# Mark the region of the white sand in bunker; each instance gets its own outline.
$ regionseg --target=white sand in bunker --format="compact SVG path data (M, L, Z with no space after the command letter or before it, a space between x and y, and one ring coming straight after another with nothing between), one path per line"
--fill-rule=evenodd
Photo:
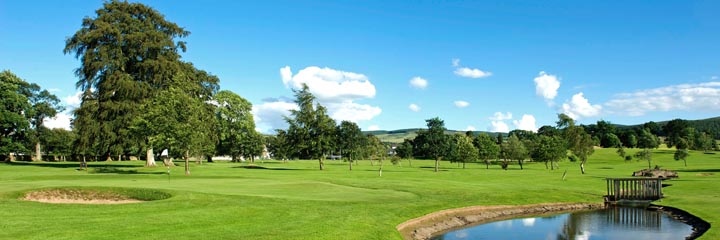
M64 189L54 189L50 190L44 190L29 192L22 199L24 200L48 203L65 204L118 204L139 203L143 201L127 197L116 193L88 190Z

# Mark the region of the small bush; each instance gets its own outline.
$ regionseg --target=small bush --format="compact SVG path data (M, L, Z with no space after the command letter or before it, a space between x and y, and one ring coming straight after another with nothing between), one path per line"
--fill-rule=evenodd
M625 161L631 161L632 160L632 156L625 156Z

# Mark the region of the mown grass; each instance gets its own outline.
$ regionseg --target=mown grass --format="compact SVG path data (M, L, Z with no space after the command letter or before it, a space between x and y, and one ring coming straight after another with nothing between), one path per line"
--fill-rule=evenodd
M327 160L325 172L317 170L317 161L293 161L286 163L273 161L257 162L264 168L243 168L247 163L207 163L191 166L192 176L183 176L182 166L171 168L169 176L165 167L145 168L142 162L90 162L88 172L76 170L78 163L0 164L0 239L285 239L400 239L395 225L437 210L477 205L508 205L559 202L601 202L605 193L605 177L627 177L634 171L647 167L647 162L634 160L626 162L616 155L614 149L598 149L587 164L587 174L581 175L577 163L561 162L559 170L546 170L543 163L527 163L524 170L513 164L507 172L493 165L487 171L482 163L468 164L466 170L453 163L443 162L441 172L433 172L433 161L413 160L411 168L405 160L401 166L393 166L386 161L382 177L378 176L378 165L371 166L369 161L360 161L350 172L345 162ZM672 149L654 150L653 165L679 171L680 178L666 183L673 185L664 189L666 198L656 203L681 208L714 224L720 219L720 154L691 153L687 167L672 158ZM36 189L68 186L97 188L148 189L171 194L170 198L142 203L117 205L50 204L18 200L22 193ZM707 239L720 239L720 231L712 227L702 238Z

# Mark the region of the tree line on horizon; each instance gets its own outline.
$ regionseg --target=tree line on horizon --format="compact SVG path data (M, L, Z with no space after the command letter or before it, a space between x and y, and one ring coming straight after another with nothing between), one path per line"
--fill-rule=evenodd
M624 148L655 149L660 143L657 135L664 135L668 146L677 148L676 158L685 160L688 149L707 151L717 147L713 137L718 135L711 126L700 132L687 120L676 119L661 125L650 121L639 128L621 128L604 121L589 125L576 125L572 119L561 113L556 126L542 126L537 132L513 130L506 137L501 134L494 137L486 134L447 134L443 120L436 118L426 120L428 128L419 131L417 136L394 147L371 134L364 134L355 123L347 121L338 122L328 116L327 109L318 103L307 86L293 90L298 108L285 118L288 129L277 129L273 135L263 135L256 131L250 102L233 92L219 89L220 78L182 59L180 52L186 51L186 43L176 39L187 37L190 33L176 24L168 21L158 11L139 3L109 1L96 11L96 16L84 18L80 29L66 40L64 53L73 55L81 61L75 72L78 78L76 86L81 92L81 104L72 113L71 130L44 128L43 121L64 110L58 98L36 84L29 83L7 70L0 73L0 104L2 131L0 138L0 157L9 162L14 157L34 155L32 160L41 161L43 152L60 160L70 159L81 161L144 159L149 167L156 166L157 149L169 149L168 158L163 158L163 164L172 165L171 158L182 158L185 162L185 171L188 175L190 157L212 161L212 155L228 155L235 161L246 158L252 161L266 151L277 159L317 159L320 170L324 169L324 159L340 156L348 162L350 171L358 159L379 160L380 171L389 151L403 158L435 159L437 172L441 160L463 163L483 160L488 168L494 158L506 170L511 161L517 161L520 169L525 159L543 162L552 169L563 159L580 160L581 172L594 146L618 148L618 153L624 158Z

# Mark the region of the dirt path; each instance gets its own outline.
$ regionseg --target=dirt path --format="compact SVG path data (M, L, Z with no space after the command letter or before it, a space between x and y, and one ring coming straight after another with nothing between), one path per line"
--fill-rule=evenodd
M472 224L476 224L531 215L537 215L551 213L557 213L580 210L598 209L603 208L603 204L599 203L547 203L540 204L513 206L504 205L502 206L476 206L444 210L428 214L418 218L412 219L398 225L396 228L400 232L404 239L428 239L434 235L456 228Z

